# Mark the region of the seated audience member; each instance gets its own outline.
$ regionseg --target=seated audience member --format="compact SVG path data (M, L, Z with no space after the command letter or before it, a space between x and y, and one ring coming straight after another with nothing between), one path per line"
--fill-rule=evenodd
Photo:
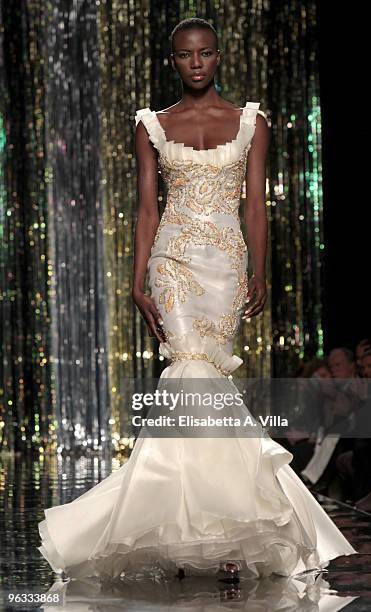
M362 355L360 363L360 372L362 377L367 378L371 378L371 345L370 348L366 350L362 353Z
M363 408L359 410L355 413L355 437L353 449L340 454L337 458L337 467L343 483L343 490L345 491L346 497L355 502L356 507L371 513L371 480L369 468L371 460L371 392L370 394L371 384L367 381L371 380L371 349L364 352L360 362L360 368L362 372L363 379L366 384L364 396L366 397ZM361 389L360 394L364 391Z
M297 378L307 379L299 382L300 394L300 403L301 413L294 422L290 421L290 430L287 435L286 440L280 441L293 455L293 459L290 465L298 475L308 463L313 454L316 441L316 432L323 419L323 405L324 397L318 385L312 383L317 379L322 379L331 378L331 373L326 359L322 360L315 358L306 363L303 363L297 374ZM307 380L312 378L312 382Z
M357 369L358 375L362 377L363 376L362 371L362 359L365 352L371 350L371 338L363 338L356 346L356 359Z
M334 384L328 384L323 390L325 395L323 427L318 430L315 449L312 457L307 465L302 471L302 477L314 485L316 490L322 493L328 493L331 483L337 475L336 457L341 453L353 448L353 440L348 437L352 427L353 412L357 409L359 402L358 396L347 390L346 380L357 377L356 363L352 351L344 347L332 349L329 356L329 365ZM344 384L336 384L336 379L342 380ZM343 432L344 437L340 437Z

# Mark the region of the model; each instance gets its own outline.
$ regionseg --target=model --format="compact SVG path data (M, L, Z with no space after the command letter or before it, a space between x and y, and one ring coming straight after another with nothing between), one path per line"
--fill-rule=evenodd
M178 103L157 113L149 108L138 109L135 117L139 207L136 228L133 298L148 326L150 335L159 338L161 354L172 361L159 380L189 379L226 380L243 361L231 349L242 318L250 318L262 311L266 298L265 262L267 238L267 222L265 200L265 168L270 129L258 102L248 101L241 109L218 96L213 77L220 61L216 31L208 22L197 18L184 20L173 30L171 62L182 81L183 95ZM244 573L260 577L275 573L286 576L323 568L331 558L356 552L289 466L293 455L264 435L253 438L224 437L188 438L138 437L128 463L73 502L45 510L45 519L38 525L43 542L39 549L55 571L64 570L69 577L96 576L140 577L158 572L171 575L214 574L220 579L237 580ZM240 228L239 211L241 190L245 177L247 186L245 218L248 237L248 248ZM157 181L159 169L167 187L166 206L160 222L157 203ZM248 252L254 273L249 280L247 274ZM147 272L151 295L144 293Z

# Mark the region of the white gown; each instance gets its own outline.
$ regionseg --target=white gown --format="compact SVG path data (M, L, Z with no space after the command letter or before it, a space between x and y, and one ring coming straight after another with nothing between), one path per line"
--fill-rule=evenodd
M273 573L289 576L326 565L331 558L356 552L290 467L291 454L267 436L252 438L159 438L139 436L129 459L123 466L71 503L45 509L45 519L38 524L42 542L38 549L56 572L63 571L72 578L91 576L108 577L124 576L138 578L156 573L174 575L180 566L189 574L216 574L221 561L239 560L242 565L241 575L267 576ZM239 132L235 139L214 149L199 150L168 140L155 112L146 107L136 112L136 123L142 121L159 156L159 167L168 189L166 207L156 234L148 263L149 283L152 295L163 318L166 342L160 344L160 352L172 362L162 373L161 380L226 379L243 361L232 353L233 339L238 330L247 292L247 249L240 226L238 211L248 155L256 124L259 102L247 102L241 113ZM235 415L246 413L247 407L232 408Z

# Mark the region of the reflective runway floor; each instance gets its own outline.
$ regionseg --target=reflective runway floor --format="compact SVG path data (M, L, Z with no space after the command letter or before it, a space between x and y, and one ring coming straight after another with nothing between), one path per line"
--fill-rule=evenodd
M359 611L371 611L371 516L323 498L318 499L359 554L348 557L341 557L330 563L326 572L293 579L277 577L261 580L243 580L236 586L230 586L211 578L187 577L183 580L173 579L132 583L116 581L111 584L101 584L95 579L63 581L60 575L54 574L37 549L40 544L37 523L44 518L43 509L71 501L122 465L118 459L93 457L76 459L51 456L26 456L0 455L0 530L1 562L0 610L23 610L42 609L46 611L66 610L79 612L125 610L167 611L171 609L189 611L243 610L255 612L292 611L298 610L327 612L336 610ZM13 593L27 593L27 604L9 603ZM41 605L37 599L37 593L48 594L49 603Z

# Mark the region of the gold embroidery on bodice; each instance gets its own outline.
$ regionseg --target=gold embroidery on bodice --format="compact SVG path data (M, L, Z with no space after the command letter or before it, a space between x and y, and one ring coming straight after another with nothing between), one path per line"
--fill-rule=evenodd
M175 143L167 141L155 113L149 109L139 111L138 119L143 118L151 140L158 151L158 165L166 187L166 205L155 235L148 264L149 280L152 295L163 318L166 342L160 344L160 353L173 361L197 359L213 362L219 375L227 375L243 361L231 353L232 343L237 331L245 303L248 286L247 266L248 250L240 225L239 211L242 186L245 178L247 160L255 125L258 103L247 103L241 116L240 130L236 139L215 149L200 151Z

